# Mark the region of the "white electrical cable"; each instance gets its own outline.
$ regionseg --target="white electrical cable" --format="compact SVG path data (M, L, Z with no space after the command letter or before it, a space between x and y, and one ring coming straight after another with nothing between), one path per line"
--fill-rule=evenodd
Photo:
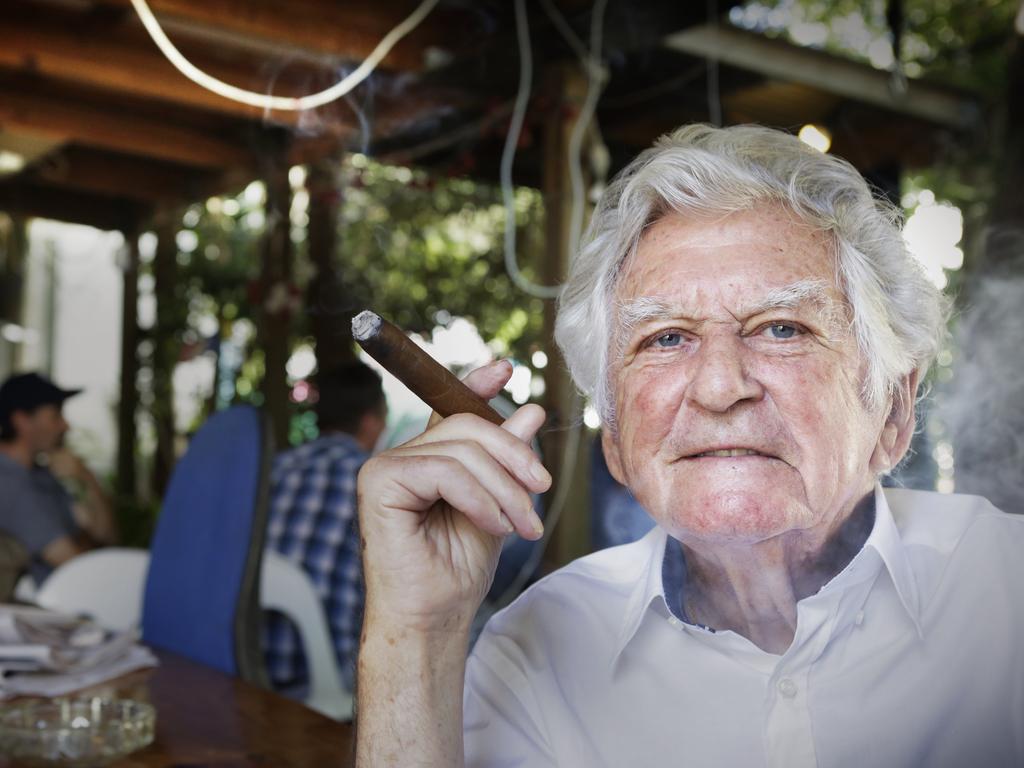
M555 6L551 0L541 0L540 4L564 39L569 46L576 54L579 59L585 63L589 56L585 47L580 39L575 33Z
M608 0L596 0L592 10L590 37L590 52L581 58L589 77L587 96L570 136L569 148L573 198L570 225L571 254L575 254L582 231L584 196L581 162L581 147L583 135L593 115L605 78L601 57L601 45L603 37L603 19ZM570 425L563 451L558 482L546 517L544 534L510 584L488 608L493 613L510 603L521 591L538 566L564 509L573 482L583 426L578 416ZM578 413L581 395L575 390L569 412ZM502 180L503 193L511 187L511 159L508 163L508 186L503 172ZM515 142L511 143L513 156L522 119L517 126L513 117L510 134L515 127ZM509 264L508 236L508 220L506 226L506 264ZM517 14L524 1L517 0ZM513 233L512 262L514 266L514 237ZM533 289L543 289L548 287L529 285ZM520 80L520 95L523 90L523 79ZM505 171L504 152L502 170ZM506 142L506 152L511 142Z
M524 0L515 0L514 6L519 57L519 83L500 164L500 182L505 213L504 252L506 272L518 288L529 295L544 299L554 299L560 294L560 286L545 286L534 283L524 276L519 268L516 252L516 224L514 190L512 179L512 167L529 100L533 70L528 24Z
M529 295L544 299L555 299L559 294L562 286L545 286L534 283L524 276L519 268L516 252L516 240L514 194L512 175L513 162L530 96L533 68L528 22L524 0L515 0L516 29L520 60L519 84L509 128L501 159L500 180L506 216L504 238L505 262L506 270L515 285ZM600 56L600 44L603 34L603 16L608 0L597 0L592 11L591 36L591 51L581 59L588 75L587 95L571 132L569 144L570 178L572 193L572 207L570 212L569 255L575 255L582 231L583 209L585 200L580 156L583 137L594 113L605 77ZM575 49L573 38L566 38Z
M709 121L713 126L721 127L723 123L722 109L719 80L720 68L718 56L712 51L707 57L707 96L709 116ZM717 6L717 0L708 0L707 7L708 21L711 26L713 34L717 36L719 21Z
M603 35L603 18L608 0L596 0L593 7L590 37L590 55L584 63L588 74L588 85L586 98L572 130L569 143L570 175L572 194L572 205L570 213L569 244L569 253L574 256L577 251L582 233L585 202L581 158L583 137L592 120L606 77L601 61L601 46Z
M317 93L300 97L273 96L249 91L226 83L202 71L188 60L171 42L150 9L145 0L131 0L133 7L153 41L168 60L185 76L200 86L231 100L266 110L301 111L319 107L341 98L366 79L397 42L419 25L440 0L424 0L410 15L387 34L361 64L351 73L329 88Z

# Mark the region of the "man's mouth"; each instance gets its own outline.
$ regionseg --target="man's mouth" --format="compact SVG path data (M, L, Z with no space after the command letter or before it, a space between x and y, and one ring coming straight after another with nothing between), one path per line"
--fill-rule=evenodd
M717 457L757 456L767 456L767 455L752 449L740 448L731 448L729 449L721 449L703 452L691 456L688 458Z
M743 447L729 447L723 448L711 449L704 451L683 456L682 459L723 458L733 458L756 457L774 459L778 459L778 456L751 448Z

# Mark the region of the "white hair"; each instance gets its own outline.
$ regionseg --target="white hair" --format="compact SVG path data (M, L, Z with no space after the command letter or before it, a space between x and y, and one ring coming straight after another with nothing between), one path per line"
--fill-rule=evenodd
M847 161L812 149L790 134L758 126L715 127L691 124L661 138L620 173L598 203L559 300L555 336L578 388L591 398L606 424L614 425L614 401L609 374L610 358L622 319L615 300L616 285L626 259L633 254L646 228L668 214L705 218L749 210L758 204L781 204L807 225L831 235L835 248L837 279L851 310L850 327L866 364L862 395L868 407L880 408L905 376L918 369L922 379L945 338L949 304L908 251L901 236L901 214L893 205L874 196L863 178ZM657 311L637 305L630 310Z

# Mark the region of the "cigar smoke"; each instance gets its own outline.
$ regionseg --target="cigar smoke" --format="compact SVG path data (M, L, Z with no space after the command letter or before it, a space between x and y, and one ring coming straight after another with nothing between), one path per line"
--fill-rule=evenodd
M968 304L955 331L954 376L938 393L939 414L947 426L955 452L955 492L983 495L1006 512L1024 513L1024 348L1024 233L1002 237L1001 249L1013 248L1014 258L998 260L998 265L988 269L967 287Z

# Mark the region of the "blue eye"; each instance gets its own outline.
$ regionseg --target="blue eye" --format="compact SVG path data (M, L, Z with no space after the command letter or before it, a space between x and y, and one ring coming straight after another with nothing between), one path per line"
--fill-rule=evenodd
M791 338L798 334L798 329L793 325L782 323L774 323L767 328L773 338L783 340Z
M682 339L681 334L669 332L661 335L654 339L654 344L661 348L669 348L678 346Z

